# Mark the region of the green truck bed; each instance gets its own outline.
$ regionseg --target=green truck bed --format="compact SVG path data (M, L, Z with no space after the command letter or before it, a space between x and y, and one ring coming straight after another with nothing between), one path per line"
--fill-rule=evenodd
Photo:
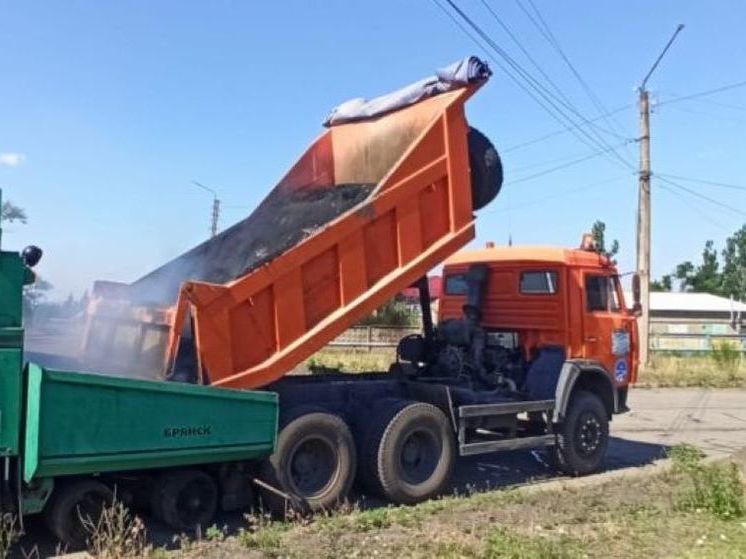
M50 476L133 470L251 459L268 455L273 451L277 429L277 395L267 392L232 390L170 382L139 380L51 370L29 363L26 371L27 379L24 454L24 481Z

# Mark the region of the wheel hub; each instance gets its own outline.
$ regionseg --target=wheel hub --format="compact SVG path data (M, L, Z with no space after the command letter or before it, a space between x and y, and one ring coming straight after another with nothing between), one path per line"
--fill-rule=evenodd
M320 438L304 440L298 445L293 453L289 463L290 479L300 496L309 497L321 493L332 483L336 467L336 453L330 442Z
M414 484L418 484L422 483L431 477L437 465L440 452L439 444L436 438L431 432L422 430L411 433L405 438L401 448L400 457L400 466L402 473L402 477L410 483Z
M600 444L602 437L602 430L600 421L593 414L586 414L581 419L579 426L578 436L579 448L586 455L591 454L596 451Z

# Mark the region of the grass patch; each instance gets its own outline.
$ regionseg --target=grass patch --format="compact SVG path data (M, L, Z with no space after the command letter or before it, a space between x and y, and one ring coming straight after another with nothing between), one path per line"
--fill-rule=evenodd
M732 351L726 350L716 351L708 355L682 356L676 355L652 354L651 359L651 366L641 369L638 380L638 386L647 387L694 387L735 388L746 387L746 361L737 354L734 360Z
M481 555L487 559L573 559L586 556L581 547L574 539L564 535L557 537L532 536L528 537L519 535L501 528L493 532L487 540L486 547Z
M707 511L724 520L743 517L746 510L746 504L744 500L744 488L736 465L732 463L704 463L698 450L688 445L680 445L673 448L670 455L674 463L674 468L683 475L684 481L676 496L676 505L681 510L698 512Z
M303 363L300 369L313 373L334 370L353 373L368 372L386 372L396 359L394 350L358 351L346 349L324 349Z

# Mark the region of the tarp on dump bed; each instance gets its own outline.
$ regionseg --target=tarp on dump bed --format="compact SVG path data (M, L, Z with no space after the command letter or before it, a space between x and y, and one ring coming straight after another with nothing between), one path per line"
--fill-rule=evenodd
M435 75L428 77L396 91L369 100L362 98L356 98L345 102L334 108L324 122L324 126L331 126L373 118L408 106L433 96L468 84L477 81L486 79L492 74L487 63L474 56L469 56L436 71Z

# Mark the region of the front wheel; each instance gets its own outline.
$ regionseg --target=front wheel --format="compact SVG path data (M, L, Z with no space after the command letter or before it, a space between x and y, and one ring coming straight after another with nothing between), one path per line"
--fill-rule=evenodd
M605 407L599 396L591 392L579 390L572 396L563 422L559 428L557 445L555 449L557 465L563 473L575 476L586 475L598 471L602 466L608 444L609 434L609 418Z

